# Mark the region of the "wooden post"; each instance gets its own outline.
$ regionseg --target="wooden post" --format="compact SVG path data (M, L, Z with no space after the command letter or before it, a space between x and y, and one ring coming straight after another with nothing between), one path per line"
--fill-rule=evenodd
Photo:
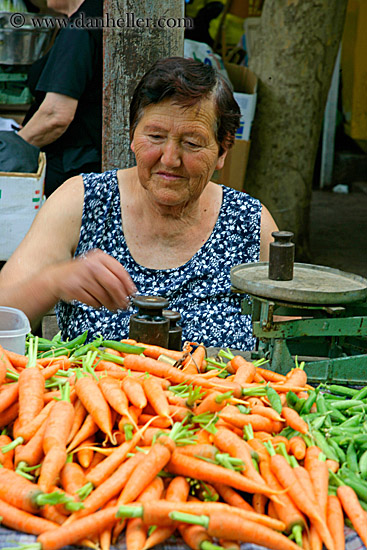
M251 49L249 68L258 76L259 82L256 112L251 132L251 148L244 186L246 192L260 199L271 212L280 229L292 231L295 235L297 261L310 261L309 238L309 218L314 168L327 97L343 30L347 0L321 0L317 2L305 2L301 0L265 0L263 10Z
M104 39L103 119L102 156L102 170L132 167L135 163L134 157L130 149L129 128L129 106L134 89L143 75L157 59L172 56L184 56L184 30L186 25L192 25L191 19L184 19L184 0L120 0L104 0Z

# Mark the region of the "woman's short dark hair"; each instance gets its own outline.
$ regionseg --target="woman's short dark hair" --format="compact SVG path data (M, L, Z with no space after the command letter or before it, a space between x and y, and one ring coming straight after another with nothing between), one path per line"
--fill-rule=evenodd
M194 105L207 98L213 98L216 112L216 123L215 135L219 148L219 155L230 148L234 143L236 131L240 124L240 109L229 86L223 77L211 66L195 60L178 57L171 57L158 60L142 78L134 92L130 107L130 138L133 139L135 129L143 113L145 107L152 104L157 104L166 99L172 99L179 105L186 107Z

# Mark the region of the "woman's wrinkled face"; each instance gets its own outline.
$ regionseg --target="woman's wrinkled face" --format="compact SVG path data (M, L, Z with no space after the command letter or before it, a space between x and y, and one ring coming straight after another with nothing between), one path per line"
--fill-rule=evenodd
M131 147L136 156L138 175L141 184L148 193L154 203L163 207L177 207L184 206L198 199L209 181L215 169L222 168L226 154L218 157L219 148L215 138L215 115L213 102L208 99L191 107L183 107L175 104L169 99L155 105L151 105L146 108L136 127Z

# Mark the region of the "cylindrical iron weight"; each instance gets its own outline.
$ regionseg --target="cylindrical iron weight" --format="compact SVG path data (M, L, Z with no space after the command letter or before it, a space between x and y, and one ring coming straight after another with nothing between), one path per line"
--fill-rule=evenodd
M295 245L290 241L295 235L289 231L277 231L271 233L274 238L274 242L270 243L269 250L269 269L268 276L270 280L287 281L293 279L293 274L295 250Z

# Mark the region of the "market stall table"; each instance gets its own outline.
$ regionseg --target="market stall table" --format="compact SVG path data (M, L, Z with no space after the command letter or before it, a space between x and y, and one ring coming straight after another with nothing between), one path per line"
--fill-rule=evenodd
M16 547L20 544L28 544L36 541L36 537L22 533L13 531L3 527L0 527L0 549ZM361 540L355 532L347 527L345 527L345 550L364 550L366 549ZM167 542L161 545L154 547L158 550L190 550L182 541L178 540L173 542ZM267 550L265 547L248 543L241 545L241 550ZM126 550L126 545L123 538L117 546L111 546L111 550ZM66 546L62 550L74 550L82 547Z

